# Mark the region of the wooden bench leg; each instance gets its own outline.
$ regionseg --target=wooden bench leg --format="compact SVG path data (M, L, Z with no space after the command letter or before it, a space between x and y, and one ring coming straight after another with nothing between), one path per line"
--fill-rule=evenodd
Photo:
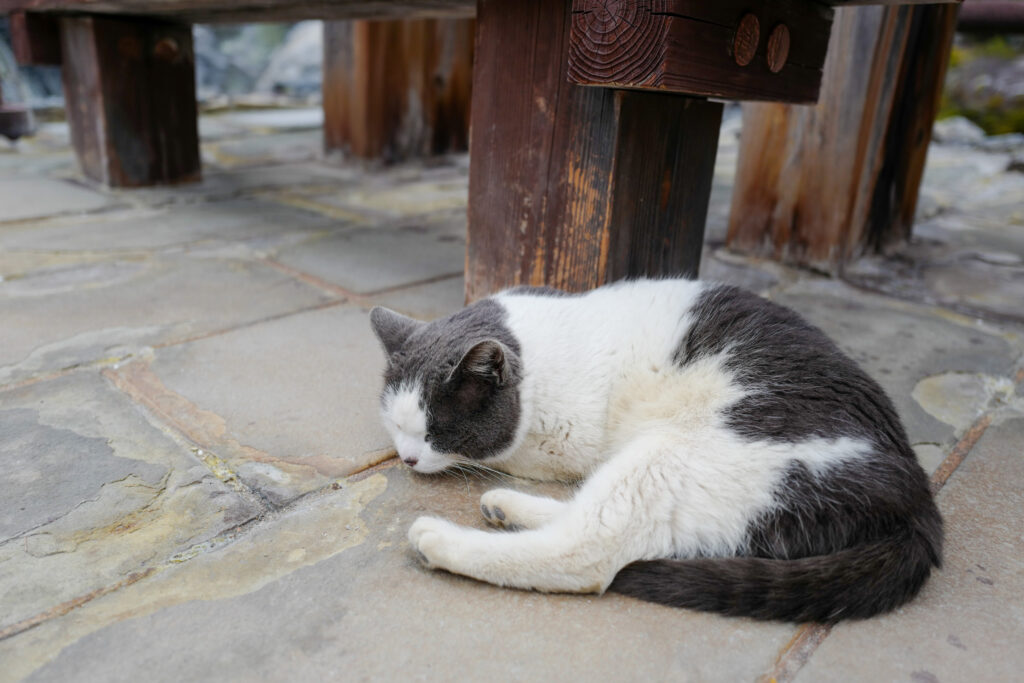
M909 238L934 118L938 108L956 22L958 5L918 5L894 7L850 7L837 10L819 103L814 108L765 103L744 105L743 130L727 239L730 248L835 272L845 262L867 252L878 252Z
M191 28L187 25L137 18L85 16L61 18L61 44L66 108L73 144L85 175L112 187L133 187L198 180L200 176L200 156L198 140L193 48Z
M695 275L699 262L723 105L674 95L578 86L566 82L569 3L544 0L481 0L478 4L476 58L473 85L467 275L467 300L473 300L513 284L548 284L576 292L629 276Z
M473 19L372 21L328 21L324 23L324 62L323 87L325 150L341 150L362 158L392 161L467 149L474 26Z

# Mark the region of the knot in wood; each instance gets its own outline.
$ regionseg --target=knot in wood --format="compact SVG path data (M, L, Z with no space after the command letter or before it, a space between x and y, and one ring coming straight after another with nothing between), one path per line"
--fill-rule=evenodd
M605 84L612 82L641 83L656 74L663 55L666 26L666 17L654 13L651 2L640 0L574 0L572 8L572 23L569 47L569 78L580 83L597 82Z
M748 13L742 17L736 32L733 48L733 55L737 65L746 66L752 61L755 55L759 41L759 21L754 14Z
M772 31L768 39L767 48L767 59L769 68L771 72L776 73L780 71L786 63L790 46L790 33L788 27L784 24L778 24Z
M156 42L153 49L153 53L156 58L166 62L174 62L179 56L181 51L178 43L174 38L164 37Z

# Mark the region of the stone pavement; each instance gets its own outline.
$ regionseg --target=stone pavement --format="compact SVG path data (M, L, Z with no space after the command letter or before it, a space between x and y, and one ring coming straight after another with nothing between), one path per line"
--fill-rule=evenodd
M917 241L903 254L857 265L840 281L738 257L720 249L735 157L735 117L724 124L703 275L751 287L802 312L839 340L894 396L948 522L946 563L917 601L891 615L832 628L753 622L648 605L618 596L553 596L501 589L420 568L404 538L412 519L427 512L481 527L476 499L496 483L566 495L559 487L493 476L417 476L397 464L375 414L382 357L368 327L367 310L378 302L419 317L436 317L461 306L467 159L459 157L386 168L322 161L316 111L234 113L202 118L205 179L192 187L107 191L82 181L75 168L64 126L48 124L40 136L0 153L0 681L485 679L502 680L868 680L963 681L1019 679L1024 662L1024 326L1024 174L1003 171L1013 151L935 145L929 164Z

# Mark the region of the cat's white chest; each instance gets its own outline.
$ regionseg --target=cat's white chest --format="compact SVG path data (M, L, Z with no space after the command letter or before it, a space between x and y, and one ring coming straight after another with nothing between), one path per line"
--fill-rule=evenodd
M572 481L584 478L605 459L601 447L604 440L602 430L595 427L604 420L591 419L587 420L578 415L568 419L552 415L547 419L539 418L535 428L527 433L520 448L500 464L500 468L514 475L544 480Z

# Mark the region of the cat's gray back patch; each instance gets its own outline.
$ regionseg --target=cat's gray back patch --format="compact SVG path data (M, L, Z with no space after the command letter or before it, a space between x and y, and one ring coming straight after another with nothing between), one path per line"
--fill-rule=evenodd
M901 424L892 404L879 385L848 357L820 330L789 309L735 286L713 285L704 291L692 311L692 325L676 353L676 362L684 365L697 358L729 350L724 366L748 392L748 396L730 408L726 415L728 425L746 438L793 442L812 437L836 438L846 436L871 440L884 450L906 444Z
M723 365L749 393L723 412L726 426L745 439L795 444L815 436L830 439L848 437L870 443L874 448L860 457L832 464L825 472L813 472L803 462L791 461L773 492L775 506L748 524L748 553L755 556L794 558L826 555L861 544L878 542L892 532L904 511L913 511L916 533L923 539L930 558L924 568L939 562L942 534L940 516L930 498L925 474L918 464L894 407L882 388L824 334L791 310L733 286L708 287L692 311L693 325L678 349L675 360L684 365L700 357L729 351Z

